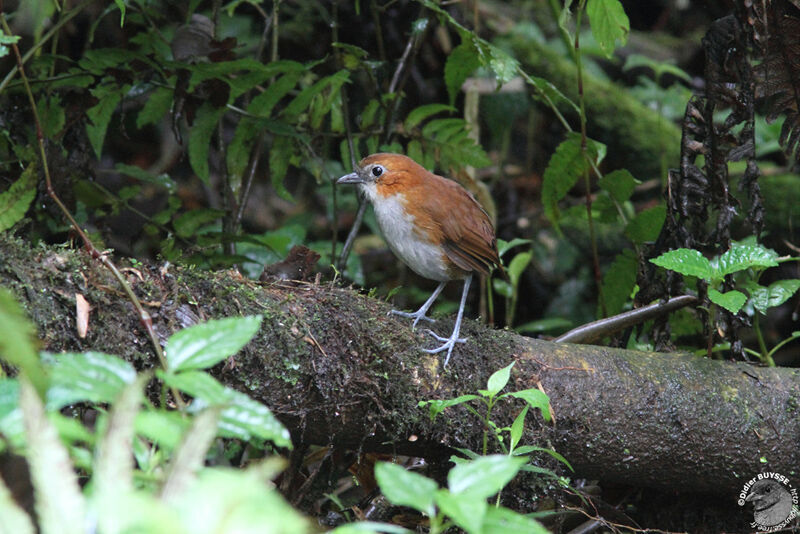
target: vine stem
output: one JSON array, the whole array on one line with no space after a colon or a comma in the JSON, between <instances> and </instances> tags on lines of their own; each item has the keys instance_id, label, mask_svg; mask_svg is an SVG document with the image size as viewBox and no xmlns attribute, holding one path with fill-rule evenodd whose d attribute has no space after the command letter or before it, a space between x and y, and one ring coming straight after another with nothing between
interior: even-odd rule
<instances>
[{"instance_id":1,"label":"vine stem","mask_svg":"<svg viewBox=\"0 0 800 534\"><path fill-rule=\"evenodd\" d=\"M64 216L82 240L85 248L92 259L98 261L112 273L119 283L138 314L140 321L146 332L162 367L166 371L168 367L167 361L153 327L152 317L144 308L125 278L108 256L97 249L56 193L52 186L52 182L47 159L43 133L36 103L24 68L23 59L16 44L12 42L11 47L15 55L18 71L22 80L30 104L36 130L36 136L48 195L56 204ZM182 409L187 405L175 387L171 389L177 405ZM0 24L7 35L12 35L4 14L0 11Z\"/></svg>"}]
</instances>

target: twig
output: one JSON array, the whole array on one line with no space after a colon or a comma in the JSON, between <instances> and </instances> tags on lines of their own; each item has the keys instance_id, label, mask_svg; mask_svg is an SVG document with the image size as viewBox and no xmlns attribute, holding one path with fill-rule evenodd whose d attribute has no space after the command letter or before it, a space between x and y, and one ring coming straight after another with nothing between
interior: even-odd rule
<instances>
[{"instance_id":1,"label":"twig","mask_svg":"<svg viewBox=\"0 0 800 534\"><path fill-rule=\"evenodd\" d=\"M91 258L98 261L111 272L120 284L137 312L141 323L145 329L161 365L164 370L168 369L166 358L162 350L153 326L152 318L142 305L123 275L105 253L99 251L86 234L60 199L53 188L49 169L41 124L35 100L25 72L22 56L16 43L11 44L16 59L18 71L22 79L31 108L36 129L36 134L46 185L47 194L56 204L70 224L83 241L84 246ZM184 408L185 404L177 388L170 388L178 406ZM4 14L0 11L0 24L7 35L12 35Z\"/></svg>"}]
</instances>

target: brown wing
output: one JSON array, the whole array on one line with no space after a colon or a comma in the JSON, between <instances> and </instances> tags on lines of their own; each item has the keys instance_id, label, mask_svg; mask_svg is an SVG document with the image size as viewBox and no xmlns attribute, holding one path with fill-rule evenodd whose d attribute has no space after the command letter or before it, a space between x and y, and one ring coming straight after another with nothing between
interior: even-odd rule
<instances>
[{"instance_id":1,"label":"brown wing","mask_svg":"<svg viewBox=\"0 0 800 534\"><path fill-rule=\"evenodd\" d=\"M456 182L431 174L433 179L425 182L426 194L417 197L423 205L419 206L432 215L431 220L436 223L441 234L443 247L448 257L460 268L468 272L474 271L487 275L493 266L500 265L493 226L487 214L473 196ZM459 200L445 204L441 201L443 197Z\"/></svg>"}]
</instances>

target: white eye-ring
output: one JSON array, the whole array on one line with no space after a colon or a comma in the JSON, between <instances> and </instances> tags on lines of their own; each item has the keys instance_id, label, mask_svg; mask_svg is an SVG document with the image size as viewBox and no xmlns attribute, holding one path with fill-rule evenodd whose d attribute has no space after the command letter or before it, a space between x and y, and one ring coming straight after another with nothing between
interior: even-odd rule
<instances>
[{"instance_id":1,"label":"white eye-ring","mask_svg":"<svg viewBox=\"0 0 800 534\"><path fill-rule=\"evenodd\" d=\"M385 169L380 165L375 165L372 169L372 173L376 178L381 176L383 173Z\"/></svg>"}]
</instances>

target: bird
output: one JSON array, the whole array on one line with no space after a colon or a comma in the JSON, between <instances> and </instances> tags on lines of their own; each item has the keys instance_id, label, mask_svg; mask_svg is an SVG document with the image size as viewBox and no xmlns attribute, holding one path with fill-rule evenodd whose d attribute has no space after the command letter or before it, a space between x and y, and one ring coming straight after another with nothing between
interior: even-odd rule
<instances>
[{"instance_id":1,"label":"bird","mask_svg":"<svg viewBox=\"0 0 800 534\"><path fill-rule=\"evenodd\" d=\"M758 481L753 485L750 493L745 500L752 503L754 507L754 520L761 526L771 527L777 525L787 519L792 511L792 497L790 493L782 484L775 480L771 479L763 479Z\"/></svg>"},{"instance_id":2,"label":"bird","mask_svg":"<svg viewBox=\"0 0 800 534\"><path fill-rule=\"evenodd\" d=\"M446 368L456 344L467 342L459 334L466 301L472 279L475 274L488 275L495 266L501 268L495 231L490 217L473 195L456 182L432 173L405 155L392 153L376 153L362 159L352 173L339 177L336 184L355 184L373 207L378 224L387 244L395 255L420 276L440 282L428 300L414 313L391 309L392 314L413 319L412 330L421 320L435 322L426 314L447 283L454 280L463 280L462 296L451 337L442 337L430 330L426 331L443 345L423 351L433 354L447 351L444 363Z\"/></svg>"}]
</instances>

